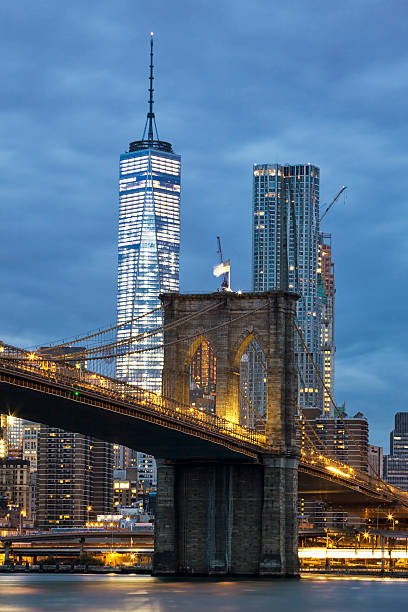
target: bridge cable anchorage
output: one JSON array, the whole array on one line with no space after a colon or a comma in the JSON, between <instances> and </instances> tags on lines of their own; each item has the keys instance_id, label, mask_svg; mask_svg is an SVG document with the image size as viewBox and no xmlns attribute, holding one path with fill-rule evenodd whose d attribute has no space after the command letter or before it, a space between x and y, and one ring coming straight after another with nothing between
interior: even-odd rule
<instances>
[{"instance_id":1,"label":"bridge cable anchorage","mask_svg":"<svg viewBox=\"0 0 408 612\"><path fill-rule=\"evenodd\" d=\"M40 348L45 348L56 349L72 345L73 344L79 343L110 332L130 324L134 322L150 315L162 309L162 305L158 307L129 320L106 329L100 330L94 333L88 333L90 334L80 338L76 335L73 340L68 340L59 344L55 345L52 344L48 346ZM33 347L38 349L41 347L37 346Z\"/></svg>"},{"instance_id":2,"label":"bridge cable anchorage","mask_svg":"<svg viewBox=\"0 0 408 612\"><path fill-rule=\"evenodd\" d=\"M196 333L190 335L179 338L173 341L141 349L135 349L131 351L126 352L125 356L126 355L143 353L149 351L161 349L178 343L186 340L193 339L197 337ZM249 311L239 316L222 323L213 327L205 329L201 332L203 336L204 335L209 332L214 331L252 314L265 308L265 306L263 305L255 309ZM121 356L114 353L112 354L103 356L89 357L93 360L98 360Z\"/></svg>"},{"instance_id":3,"label":"bridge cable anchorage","mask_svg":"<svg viewBox=\"0 0 408 612\"><path fill-rule=\"evenodd\" d=\"M393 495L397 497L388 483L379 476L378 472L370 462L367 457L363 452L360 446L357 442L354 436L348 427L341 413L337 407L330 391L324 381L311 354L308 349L301 332L295 321L293 323L305 351L323 387L326 391L333 406L338 416L341 420L348 434L353 441L358 451L364 462L367 461L368 466L370 467L377 478Z\"/></svg>"}]
</instances>

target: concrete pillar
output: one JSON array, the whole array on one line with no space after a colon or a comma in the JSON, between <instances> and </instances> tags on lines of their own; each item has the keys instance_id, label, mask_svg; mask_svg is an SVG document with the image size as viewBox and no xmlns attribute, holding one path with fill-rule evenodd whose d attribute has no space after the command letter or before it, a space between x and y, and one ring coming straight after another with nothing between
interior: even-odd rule
<instances>
[{"instance_id":1,"label":"concrete pillar","mask_svg":"<svg viewBox=\"0 0 408 612\"><path fill-rule=\"evenodd\" d=\"M157 497L155 522L154 553L153 559L152 574L155 575L173 574L177 572L176 560L177 554L176 546L175 503L175 466L166 460L160 459L156 459L157 467Z\"/></svg>"}]
</instances>

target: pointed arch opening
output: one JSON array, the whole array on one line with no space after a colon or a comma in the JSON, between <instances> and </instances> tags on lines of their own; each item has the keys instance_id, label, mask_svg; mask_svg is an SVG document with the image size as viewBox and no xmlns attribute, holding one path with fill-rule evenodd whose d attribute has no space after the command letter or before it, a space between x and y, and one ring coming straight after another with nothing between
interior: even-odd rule
<instances>
[{"instance_id":1,"label":"pointed arch opening","mask_svg":"<svg viewBox=\"0 0 408 612\"><path fill-rule=\"evenodd\" d=\"M253 334L250 334L242 344L237 354L237 359L239 359L239 404L240 424L247 427L258 431L264 433L267 414L267 359L260 345L257 341Z\"/></svg>"},{"instance_id":2,"label":"pointed arch opening","mask_svg":"<svg viewBox=\"0 0 408 612\"><path fill-rule=\"evenodd\" d=\"M189 352L191 354L189 368L189 397L190 405L200 409L201 410L215 414L216 410L216 359L214 351L211 345L205 337L201 336L195 340Z\"/></svg>"}]
</instances>

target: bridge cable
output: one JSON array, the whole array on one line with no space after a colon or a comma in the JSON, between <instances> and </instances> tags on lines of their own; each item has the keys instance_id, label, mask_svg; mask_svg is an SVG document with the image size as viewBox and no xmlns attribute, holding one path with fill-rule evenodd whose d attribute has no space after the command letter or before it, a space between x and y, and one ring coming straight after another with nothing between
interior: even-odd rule
<instances>
[{"instance_id":1,"label":"bridge cable","mask_svg":"<svg viewBox=\"0 0 408 612\"><path fill-rule=\"evenodd\" d=\"M127 352L122 354L106 355L94 357L92 355L101 351L116 348L120 348L130 343L144 340L159 333L172 329L192 319L218 307L219 307L222 302L217 302L198 311L179 318L175 321L166 325L161 325L148 332L126 338L103 345L86 349L84 351L73 354L68 353L64 355L53 356L53 361L62 360L68 357L73 360L84 359L94 360L95 359L106 359L112 357L123 357L133 353ZM154 310L159 310L159 308Z\"/></svg>"},{"instance_id":2,"label":"bridge cable","mask_svg":"<svg viewBox=\"0 0 408 612\"><path fill-rule=\"evenodd\" d=\"M45 347L43 346L38 348L49 348L55 349L85 341L98 336L120 328L140 319L141 319L150 315L157 311L163 308L160 306L156 308L142 314L137 317L103 330L99 330L84 337L78 338L76 335L73 340L68 340L59 344L55 345L51 344L51 345Z\"/></svg>"},{"instance_id":3,"label":"bridge cable","mask_svg":"<svg viewBox=\"0 0 408 612\"><path fill-rule=\"evenodd\" d=\"M197 338L197 333L195 333L190 335L179 338L173 341L141 349L137 349L127 352L126 355L137 354L160 349L165 348L190 339ZM250 315L265 308L265 306L263 305L255 309L248 311L245 313L228 321L219 324L210 328L205 329L200 333L204 336L206 333L214 331ZM116 357L122 357L114 353L109 355L92 357L90 359L94 360L98 360L111 358Z\"/></svg>"},{"instance_id":4,"label":"bridge cable","mask_svg":"<svg viewBox=\"0 0 408 612\"><path fill-rule=\"evenodd\" d=\"M241 389L239 386L239 393L241 396L245 401L254 414L256 419L265 427L266 422L262 418L258 412L254 407L247 396L246 395Z\"/></svg>"}]
</instances>

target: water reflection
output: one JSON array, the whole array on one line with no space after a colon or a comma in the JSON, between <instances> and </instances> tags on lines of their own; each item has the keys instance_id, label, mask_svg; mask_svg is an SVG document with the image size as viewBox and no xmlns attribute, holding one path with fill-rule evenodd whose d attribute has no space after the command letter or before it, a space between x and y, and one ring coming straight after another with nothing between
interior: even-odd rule
<instances>
[{"instance_id":1,"label":"water reflection","mask_svg":"<svg viewBox=\"0 0 408 612\"><path fill-rule=\"evenodd\" d=\"M161 579L144 576L51 575L1 575L0 577L0 612L45 612L50 611L79 612L121 612L125 611L150 612L249 612L253 611L294 612L322 611L338 612L346 610L355 612L405 609L408 596L408 580L376 577L314 576L298 580L205 580Z\"/></svg>"}]
</instances>

